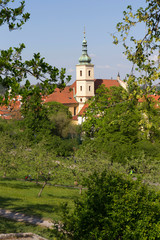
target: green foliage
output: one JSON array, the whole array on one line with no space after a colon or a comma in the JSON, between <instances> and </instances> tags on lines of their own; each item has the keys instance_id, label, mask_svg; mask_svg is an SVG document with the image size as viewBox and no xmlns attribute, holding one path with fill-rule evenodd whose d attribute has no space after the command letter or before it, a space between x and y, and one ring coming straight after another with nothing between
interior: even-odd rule
<instances>
[{"instance_id":1,"label":"green foliage","mask_svg":"<svg viewBox=\"0 0 160 240\"><path fill-rule=\"evenodd\" d=\"M65 85L65 69L62 68L60 71L55 67L53 67L44 61L44 58L41 58L40 53L34 55L31 60L27 60L23 62L21 54L26 45L20 43L20 47L10 48L7 50L2 50L0 53L0 83L8 89L11 88L10 96L13 97L17 94L20 94L22 97L23 103L33 95L38 93L42 95L40 96L50 93L52 93L57 86L63 88ZM28 79L28 75L32 75L36 80L40 81L40 86L37 85L33 87ZM5 104L8 100L8 90L5 95ZM21 89L20 84L23 80L25 84ZM69 75L66 79L67 83L71 77ZM2 101L4 99L1 99L1 103Z\"/></svg>"},{"instance_id":2,"label":"green foliage","mask_svg":"<svg viewBox=\"0 0 160 240\"><path fill-rule=\"evenodd\" d=\"M76 202L74 212L70 215L65 208L64 215L64 223L65 228L69 234L69 239L109 239L113 240L116 239L160 239L160 224L159 219L160 215L159 200L159 195L149 191L145 185L143 185L138 181L133 181L125 176L112 172L108 173L105 171L101 174L94 173L87 181L87 185L88 189L82 199Z\"/></svg>"},{"instance_id":3,"label":"green foliage","mask_svg":"<svg viewBox=\"0 0 160 240\"><path fill-rule=\"evenodd\" d=\"M54 115L57 115L57 113L61 113L62 112L66 114L68 118L70 118L71 120L72 116L71 113L68 108L69 107L67 107L64 105L58 102L47 102L49 103L45 103L46 108L48 109L48 113L51 118L53 114Z\"/></svg>"},{"instance_id":4,"label":"green foliage","mask_svg":"<svg viewBox=\"0 0 160 240\"><path fill-rule=\"evenodd\" d=\"M42 105L42 101L40 92L38 88L36 88L33 95L31 96L25 101L25 97L23 100L24 103L23 103L22 107L21 112L24 118L21 122L22 129L24 129L24 134L27 134L28 138L32 141L34 142L38 142L43 138L41 137L47 136L52 132L53 132L55 128L54 124L51 123L47 114L47 109Z\"/></svg>"},{"instance_id":5,"label":"green foliage","mask_svg":"<svg viewBox=\"0 0 160 240\"><path fill-rule=\"evenodd\" d=\"M117 29L121 36L118 37L114 35L113 37L115 45L119 43L119 42L123 42L124 49L124 53L129 61L133 62L132 74L127 76L128 89L130 94L130 99L136 100L142 97L145 97L147 101L148 94L155 93L155 89L153 85L153 82L159 79L160 75L159 71L160 67L159 63L159 59L153 61L153 56L158 54L160 38L159 39L160 31L160 21L159 17L160 7L159 0L146 0L146 7L141 7L134 12L133 13L132 6L128 6L126 11L123 12L124 18L123 16L123 21L117 24ZM134 28L134 34L136 31L136 27L139 25L144 28L144 32L141 39L136 39L135 35L130 35L131 29ZM144 88L140 88L143 84Z\"/></svg>"},{"instance_id":6,"label":"green foliage","mask_svg":"<svg viewBox=\"0 0 160 240\"><path fill-rule=\"evenodd\" d=\"M0 170L3 171L3 176L6 177L7 173L12 172L10 171L16 170L17 166L16 159L16 154L15 147L12 142L12 138L8 135L3 133L4 134L0 134L0 142L1 146L0 153Z\"/></svg>"},{"instance_id":7,"label":"green foliage","mask_svg":"<svg viewBox=\"0 0 160 240\"><path fill-rule=\"evenodd\" d=\"M127 101L127 92L121 87L115 87L107 88L102 85L101 87L97 89L95 97L93 97L89 103L89 106L85 114L86 120L83 124L83 129L85 132L87 136L89 136L93 137L98 130L99 128L98 124L100 123L106 114L107 111L110 111L107 109L109 109L115 106L120 103L123 103L126 99Z\"/></svg>"},{"instance_id":8,"label":"green foliage","mask_svg":"<svg viewBox=\"0 0 160 240\"><path fill-rule=\"evenodd\" d=\"M96 96L91 101L89 107L86 112L86 120L83 124L82 129L85 134L84 140L82 145L85 150L89 140L95 151L88 149L88 153L92 153L94 152L98 155L102 153L106 154L111 161L117 161L122 163L126 163L126 159L130 159L134 156L136 157L143 152L148 156L152 157L152 159L159 158L159 139L160 135L159 122L160 114L159 110L155 108L155 102L149 98L148 101L140 102L130 101L128 93L120 87L116 87L108 89L103 87L101 87L97 92ZM150 102L148 106L149 100Z\"/></svg>"},{"instance_id":9,"label":"green foliage","mask_svg":"<svg viewBox=\"0 0 160 240\"><path fill-rule=\"evenodd\" d=\"M24 13L25 1L20 2L20 6L15 8L13 8L9 7L9 3L14 2L14 0L1 0L0 3L0 26L1 26L6 23L8 24L9 30L14 30L19 28L30 18L30 14L28 13ZM22 18L19 18L20 17Z\"/></svg>"},{"instance_id":10,"label":"green foliage","mask_svg":"<svg viewBox=\"0 0 160 240\"><path fill-rule=\"evenodd\" d=\"M42 142L46 144L41 148L47 149L45 150L50 151L59 156L68 156L73 154L74 150L78 144L78 136L79 138L77 126L73 125L71 121L71 114L68 108L59 103L52 103L42 104L40 96L35 94L22 106L22 111L24 118L20 123L21 129L23 129L23 135L26 135L29 140L31 144L36 144Z\"/></svg>"},{"instance_id":11,"label":"green foliage","mask_svg":"<svg viewBox=\"0 0 160 240\"><path fill-rule=\"evenodd\" d=\"M113 36L115 45L122 41L125 49L124 53L129 61L133 62L132 73L127 76L127 92L121 88L116 88L105 89L104 86L98 89L94 98L90 102L85 116L86 120L83 125L83 129L86 137L91 139L92 145L96 146L95 150L98 154L102 152L108 155L111 160L125 163L127 159L137 158L138 155L145 154L146 157L155 160L159 158L159 139L160 135L159 122L159 110L155 109L155 104L149 94L155 93L155 88L153 87L153 83L160 78L159 69L159 58L156 63L153 59L153 55L158 55L159 45L159 27L160 21L159 16L160 6L159 1L146 0L146 7L140 8L134 13L131 6L128 6L126 11L123 12L124 16L123 21L117 24L117 29L120 34L120 37ZM132 35L129 40L129 34L132 28L132 27L136 29L137 24L145 27L144 35L141 39L137 39ZM85 150L88 139L82 142Z\"/></svg>"},{"instance_id":12,"label":"green foliage","mask_svg":"<svg viewBox=\"0 0 160 240\"><path fill-rule=\"evenodd\" d=\"M67 107L60 103L56 102L49 102L51 103L47 103L44 105L47 109L48 117L53 125L55 126L55 134L65 139L68 138L77 138L78 136L78 127L71 122L72 117L71 113Z\"/></svg>"},{"instance_id":13,"label":"green foliage","mask_svg":"<svg viewBox=\"0 0 160 240\"><path fill-rule=\"evenodd\" d=\"M10 48L7 50L0 50L0 84L8 90L11 89L10 94L10 98L7 90L5 93L5 98L0 97L0 103L8 103L9 98L12 99L15 95L20 94L22 97L22 101L24 105L26 103L25 112L31 103L31 99L35 95L36 100L39 93L39 98L49 93L53 92L56 87L65 88L65 81L67 82L71 80L71 76L67 76L65 79L65 74L66 70L62 67L60 71L58 68L52 66L45 62L43 57L41 57L40 53L34 53L33 58L30 60L22 61L22 52L25 47L23 43L18 47ZM19 7L14 7L14 1L8 0L0 1L0 26L7 22L10 30L16 29L21 27L30 17L29 13L23 13L25 5L25 1L21 2ZM34 86L30 85L29 76L33 77L41 84ZM21 81L25 82L24 86L20 88ZM13 4L13 8L7 7L9 6ZM27 105L27 100L29 102Z\"/></svg>"},{"instance_id":14,"label":"green foliage","mask_svg":"<svg viewBox=\"0 0 160 240\"><path fill-rule=\"evenodd\" d=\"M4 177L11 173L14 174L18 169L20 158L19 160L19 155L21 147L21 143L19 138L20 136L20 134L15 122L13 121L8 122L5 120L0 119L0 146L1 144L0 153L0 170Z\"/></svg>"},{"instance_id":15,"label":"green foliage","mask_svg":"<svg viewBox=\"0 0 160 240\"><path fill-rule=\"evenodd\" d=\"M78 148L73 157L73 163L71 169L75 180L78 185L85 186L85 183L84 178L86 178L90 176L95 170L96 169L100 174L104 169L105 168L109 168L109 165L111 165L110 159L108 155L101 152L99 151L97 154L97 146L95 142L93 141L87 140L89 141L85 141L85 144L83 144Z\"/></svg>"}]
</instances>

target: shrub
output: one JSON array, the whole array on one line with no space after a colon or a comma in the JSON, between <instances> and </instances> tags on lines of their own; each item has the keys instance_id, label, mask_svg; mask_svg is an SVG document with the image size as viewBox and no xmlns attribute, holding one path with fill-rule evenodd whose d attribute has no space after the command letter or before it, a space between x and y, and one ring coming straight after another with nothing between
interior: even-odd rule
<instances>
[{"instance_id":1,"label":"shrub","mask_svg":"<svg viewBox=\"0 0 160 240\"><path fill-rule=\"evenodd\" d=\"M64 227L69 233L69 239L73 239L86 240L86 239L113 240L122 239L126 240L131 239L135 240L142 239L160 239L160 218L159 195L153 191L149 191L147 187L139 181L132 181L129 177L113 172L108 173L105 171L101 174L94 173L87 181L87 185L88 189L83 197L75 203L74 213L70 214L65 207L64 214Z\"/></svg>"}]
</instances>

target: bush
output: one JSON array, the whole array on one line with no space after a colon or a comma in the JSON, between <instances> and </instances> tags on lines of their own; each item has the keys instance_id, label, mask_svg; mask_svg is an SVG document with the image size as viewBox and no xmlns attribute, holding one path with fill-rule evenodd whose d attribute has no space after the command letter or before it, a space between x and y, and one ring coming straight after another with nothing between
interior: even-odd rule
<instances>
[{"instance_id":1,"label":"bush","mask_svg":"<svg viewBox=\"0 0 160 240\"><path fill-rule=\"evenodd\" d=\"M108 173L105 171L99 175L95 172L87 181L87 185L88 189L83 197L75 203L75 208L73 214L69 214L66 207L64 211L64 227L69 233L69 239L75 239L84 240L88 239L111 240L123 239L126 240L131 239L135 240L142 239L160 239L160 216L159 195L153 191L149 191L147 187L139 181L134 181L126 176L123 176L114 172Z\"/></svg>"}]
</instances>

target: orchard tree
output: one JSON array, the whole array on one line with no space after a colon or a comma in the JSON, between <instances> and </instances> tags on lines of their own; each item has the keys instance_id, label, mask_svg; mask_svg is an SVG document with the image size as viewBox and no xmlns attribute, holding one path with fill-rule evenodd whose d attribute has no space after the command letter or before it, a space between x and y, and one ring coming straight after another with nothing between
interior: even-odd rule
<instances>
[{"instance_id":1,"label":"orchard tree","mask_svg":"<svg viewBox=\"0 0 160 240\"><path fill-rule=\"evenodd\" d=\"M16 153L14 143L13 145L11 137L7 134L4 134L4 133L0 135L0 141L1 145L0 154L0 171L3 172L3 177L6 177L8 173L12 172L17 169L16 157Z\"/></svg>"},{"instance_id":2,"label":"orchard tree","mask_svg":"<svg viewBox=\"0 0 160 240\"><path fill-rule=\"evenodd\" d=\"M53 148L49 150L48 147L48 141L52 141L52 139L48 139L43 138L40 142L33 146L29 148L24 148L22 153L23 163L23 167L25 163L25 169L26 173L28 170L28 175L30 175L30 178L35 180L38 185L39 182L43 182L43 183L40 188L38 195L38 197L41 197L41 195L46 185L51 181L56 184L61 183L59 184L64 184L67 179L71 181L72 178L71 169L70 167L72 163L72 159L69 158L65 159L57 158L57 149Z\"/></svg>"},{"instance_id":3,"label":"orchard tree","mask_svg":"<svg viewBox=\"0 0 160 240\"><path fill-rule=\"evenodd\" d=\"M28 176L30 176L30 178L35 180L38 184L38 181L43 181L42 187L41 188L38 194L38 197L40 197L42 193L43 190L47 184L49 180L53 179L53 175L56 174L54 170L55 170L54 167L57 166L58 166L56 162L54 162L54 158L55 156L53 152L52 153L48 152L44 146L45 145L45 141L42 140L42 141L35 146L29 149L24 149L22 155L24 155L23 158L24 159L23 162L24 162L26 166L26 170L28 171Z\"/></svg>"},{"instance_id":4,"label":"orchard tree","mask_svg":"<svg viewBox=\"0 0 160 240\"><path fill-rule=\"evenodd\" d=\"M9 174L12 174L12 177L16 171L17 172L19 168L20 158L20 153L22 148L21 133L20 133L18 128L13 120L8 121L3 119L0 119L0 146L1 144L0 153L0 171L2 172L3 176L4 177L5 177Z\"/></svg>"}]
</instances>

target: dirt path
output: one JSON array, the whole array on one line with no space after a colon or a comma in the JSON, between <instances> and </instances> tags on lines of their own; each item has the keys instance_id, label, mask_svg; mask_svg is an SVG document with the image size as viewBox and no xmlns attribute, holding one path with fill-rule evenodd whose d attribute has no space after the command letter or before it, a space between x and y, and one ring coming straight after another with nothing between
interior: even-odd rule
<instances>
[{"instance_id":1,"label":"dirt path","mask_svg":"<svg viewBox=\"0 0 160 240\"><path fill-rule=\"evenodd\" d=\"M6 218L14 220L20 222L26 222L31 224L38 225L43 227L52 228L58 224L55 224L50 221L45 220L35 217L28 216L24 214L20 213L14 212L10 210L0 208L0 216Z\"/></svg>"}]
</instances>

